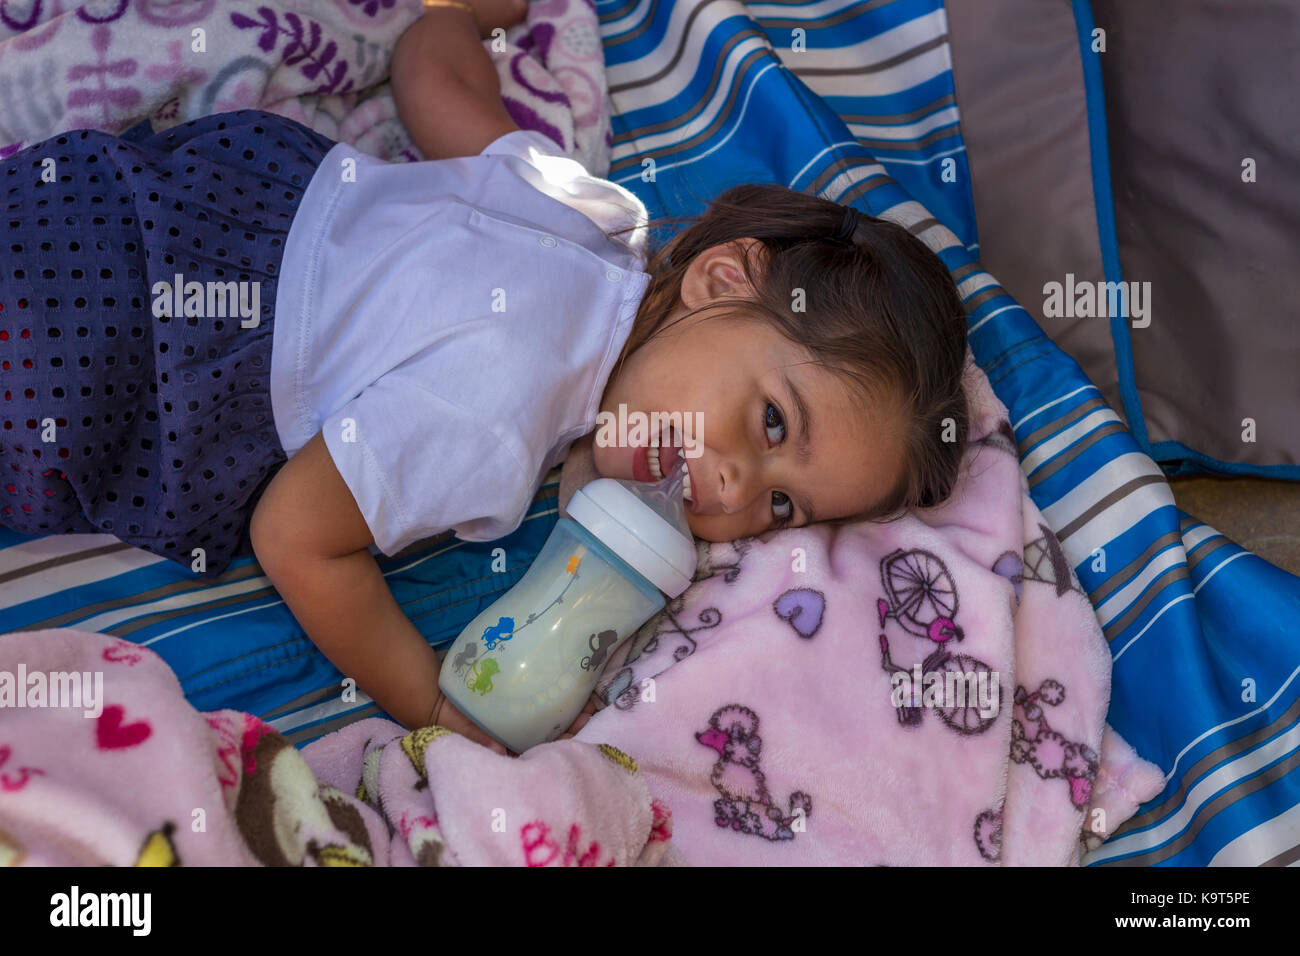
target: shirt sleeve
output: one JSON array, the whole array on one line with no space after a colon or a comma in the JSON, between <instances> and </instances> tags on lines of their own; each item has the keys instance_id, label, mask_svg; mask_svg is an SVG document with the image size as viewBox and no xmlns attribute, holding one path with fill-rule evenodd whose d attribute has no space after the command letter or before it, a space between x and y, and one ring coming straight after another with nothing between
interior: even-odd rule
<instances>
[{"instance_id":1,"label":"shirt sleeve","mask_svg":"<svg viewBox=\"0 0 1300 956\"><path fill-rule=\"evenodd\" d=\"M323 423L323 437L335 465L352 494L379 549L389 556L424 538L452 529L462 541L491 541L509 534L520 525L536 491L534 477L491 426L457 403L392 374L371 385Z\"/></svg>"},{"instance_id":2,"label":"shirt sleeve","mask_svg":"<svg viewBox=\"0 0 1300 956\"><path fill-rule=\"evenodd\" d=\"M502 155L514 157L529 165L538 174L531 177L534 186L582 213L606 233L627 229L619 235L643 262L646 252L648 212L641 200L629 190L610 181L592 175L582 164L568 156L559 145L539 131L518 129L504 135L485 147L480 155Z\"/></svg>"}]
</instances>

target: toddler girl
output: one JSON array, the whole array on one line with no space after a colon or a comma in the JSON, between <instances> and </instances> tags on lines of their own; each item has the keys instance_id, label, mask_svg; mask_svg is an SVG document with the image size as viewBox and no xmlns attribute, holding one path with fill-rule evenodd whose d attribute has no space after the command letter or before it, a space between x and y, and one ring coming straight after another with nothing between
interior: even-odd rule
<instances>
[{"instance_id":1,"label":"toddler girl","mask_svg":"<svg viewBox=\"0 0 1300 956\"><path fill-rule=\"evenodd\" d=\"M432 7L398 42L391 71L399 114L428 163L385 164L278 116L253 110L203 118L156 134L141 125L119 137L79 129L35 145L0 163L0 188L8 194L8 249L0 271L0 468L0 522L23 533L104 532L215 577L248 539L263 570L319 649L391 715L411 728L435 722L503 751L440 695L436 655L393 600L370 549L391 555L446 528L465 541L492 541L517 529L544 475L563 462L562 505L578 483L599 475L650 481L666 472L688 436L688 517L694 534L717 542L815 522L874 519L942 501L953 487L966 434L964 311L946 267L903 228L779 186L737 186L661 249L648 248L645 207L627 190L591 176L539 133L519 130L506 112L480 39L523 14L508 0ZM617 415L677 412L703 425L697 436L653 435L633 446L595 441L598 413Z\"/></svg>"}]
</instances>

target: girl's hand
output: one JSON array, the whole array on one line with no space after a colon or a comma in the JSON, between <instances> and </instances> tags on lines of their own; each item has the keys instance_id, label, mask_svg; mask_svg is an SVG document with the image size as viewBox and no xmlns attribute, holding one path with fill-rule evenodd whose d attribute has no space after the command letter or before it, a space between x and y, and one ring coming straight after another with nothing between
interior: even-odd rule
<instances>
[{"instance_id":1,"label":"girl's hand","mask_svg":"<svg viewBox=\"0 0 1300 956\"><path fill-rule=\"evenodd\" d=\"M480 39L489 39L494 29L499 28L506 29L525 20L527 9L527 0L466 0L473 9L478 23Z\"/></svg>"},{"instance_id":2,"label":"girl's hand","mask_svg":"<svg viewBox=\"0 0 1300 956\"><path fill-rule=\"evenodd\" d=\"M446 728L488 748L495 753L505 755L509 753L506 747L487 734L465 715L438 690L438 701L432 713L437 715L430 723Z\"/></svg>"},{"instance_id":3,"label":"girl's hand","mask_svg":"<svg viewBox=\"0 0 1300 956\"><path fill-rule=\"evenodd\" d=\"M439 692L439 705L435 706L434 712L438 716L432 723L462 735L475 742L487 747L495 753L515 757L519 756L485 733L448 700ZM567 730L555 739L559 740L572 738L582 729L597 709L599 702L594 694Z\"/></svg>"},{"instance_id":4,"label":"girl's hand","mask_svg":"<svg viewBox=\"0 0 1300 956\"><path fill-rule=\"evenodd\" d=\"M555 739L568 739L573 737L584 727L596 710L599 703L596 696L593 694L568 730Z\"/></svg>"}]
</instances>

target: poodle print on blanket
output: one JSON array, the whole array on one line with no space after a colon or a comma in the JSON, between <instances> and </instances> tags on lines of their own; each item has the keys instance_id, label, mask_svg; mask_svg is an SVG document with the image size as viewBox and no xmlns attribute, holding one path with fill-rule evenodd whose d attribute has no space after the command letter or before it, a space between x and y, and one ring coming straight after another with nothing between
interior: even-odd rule
<instances>
[{"instance_id":1,"label":"poodle print on blanket","mask_svg":"<svg viewBox=\"0 0 1300 956\"><path fill-rule=\"evenodd\" d=\"M762 741L758 734L759 717L749 708L734 704L720 708L709 719L708 729L694 735L700 743L717 751L719 755L709 780L721 797L714 802L716 824L742 833L760 836L770 841L791 840L804 829L802 822L811 813L812 797L801 791L792 792L784 809L775 804L768 789L765 776L760 766Z\"/></svg>"},{"instance_id":2,"label":"poodle print on blanket","mask_svg":"<svg viewBox=\"0 0 1300 956\"><path fill-rule=\"evenodd\" d=\"M968 366L972 437L954 493L944 504L890 521L806 525L727 543L700 543L697 580L610 656L596 711L574 739L608 743L636 754L642 773L673 810L675 837L691 864L726 865L1078 865L1082 834L1102 840L1163 786L1163 774L1119 742L1107 726L1110 654L1093 609L1060 559L1059 542L1028 494L1007 414L973 361ZM987 689L974 701L929 694L951 676ZM921 672L927 692L895 695L895 687Z\"/></svg>"}]
</instances>

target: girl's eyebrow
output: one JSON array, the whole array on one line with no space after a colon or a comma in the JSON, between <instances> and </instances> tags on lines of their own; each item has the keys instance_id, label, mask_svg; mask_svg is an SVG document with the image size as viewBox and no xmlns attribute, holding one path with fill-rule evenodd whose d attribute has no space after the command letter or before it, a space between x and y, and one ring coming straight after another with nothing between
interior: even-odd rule
<instances>
[{"instance_id":1,"label":"girl's eyebrow","mask_svg":"<svg viewBox=\"0 0 1300 956\"><path fill-rule=\"evenodd\" d=\"M795 440L795 448L798 459L805 467L809 464L811 455L811 444L810 431L811 423L807 405L802 395L784 370L781 374L783 383L791 396L797 415L798 434ZM802 495L795 499L806 515L809 523L816 522L815 512L807 498Z\"/></svg>"}]
</instances>

